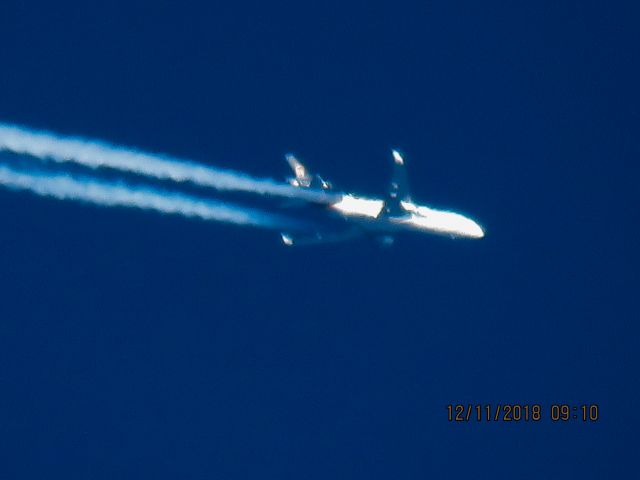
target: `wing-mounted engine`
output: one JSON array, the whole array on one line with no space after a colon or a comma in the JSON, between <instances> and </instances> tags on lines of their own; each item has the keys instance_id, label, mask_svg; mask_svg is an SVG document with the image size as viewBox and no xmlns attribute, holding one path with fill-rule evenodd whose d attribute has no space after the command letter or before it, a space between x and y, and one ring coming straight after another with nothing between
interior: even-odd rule
<instances>
[{"instance_id":1,"label":"wing-mounted engine","mask_svg":"<svg viewBox=\"0 0 640 480\"><path fill-rule=\"evenodd\" d=\"M401 215L407 212L402 206L400 202L411 203L411 198L409 190L409 183L404 160L397 150L392 150L393 159L394 161L392 178L390 188L386 198L383 210L383 215L394 216Z\"/></svg>"},{"instance_id":2,"label":"wing-mounted engine","mask_svg":"<svg viewBox=\"0 0 640 480\"><path fill-rule=\"evenodd\" d=\"M295 187L304 188L323 190L327 191L332 189L330 182L324 180L318 175L312 175L302 163L292 154L287 154L285 157L293 171L295 176L287 179L290 184Z\"/></svg>"}]
</instances>

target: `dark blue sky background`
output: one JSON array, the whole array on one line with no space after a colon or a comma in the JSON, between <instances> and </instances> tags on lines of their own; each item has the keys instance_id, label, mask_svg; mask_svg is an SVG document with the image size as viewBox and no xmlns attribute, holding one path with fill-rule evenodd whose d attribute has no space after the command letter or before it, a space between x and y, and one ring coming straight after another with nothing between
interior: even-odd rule
<instances>
[{"instance_id":1,"label":"dark blue sky background","mask_svg":"<svg viewBox=\"0 0 640 480\"><path fill-rule=\"evenodd\" d=\"M637 471L638 429L638 173L640 112L638 11L635 2L553 1L527 2L169 2L165 1L44 2L4 0L0 13L0 120L73 133L278 178L288 174L282 155L292 150L340 187L381 196L388 182L391 146L405 151L415 200L468 212L485 226L488 237L476 242L416 236L402 237L387 251L365 242L298 250L284 249L274 233L117 209L102 209L0 190L0 478L132 478L301 479L352 478L614 478ZM449 424L445 405L455 403L599 403L599 422Z\"/></svg>"}]
</instances>

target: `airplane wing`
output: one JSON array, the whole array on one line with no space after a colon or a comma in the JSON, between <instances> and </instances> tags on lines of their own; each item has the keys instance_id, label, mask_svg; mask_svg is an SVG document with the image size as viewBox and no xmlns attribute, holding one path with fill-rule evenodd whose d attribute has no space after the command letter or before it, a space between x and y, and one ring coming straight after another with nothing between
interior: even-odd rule
<instances>
[{"instance_id":1,"label":"airplane wing","mask_svg":"<svg viewBox=\"0 0 640 480\"><path fill-rule=\"evenodd\" d=\"M363 236L364 232L358 228L353 228L340 232L334 232L330 233L318 232L305 236L297 236L287 233L281 233L281 239L284 245L289 246L307 246L325 244L346 242L354 239Z\"/></svg>"},{"instance_id":2,"label":"airplane wing","mask_svg":"<svg viewBox=\"0 0 640 480\"><path fill-rule=\"evenodd\" d=\"M411 202L411 198L409 188L409 183L404 160L398 151L392 150L393 159L394 161L392 179L389 191L385 202L384 213L388 215L395 215L405 213L404 209L401 207L400 202Z\"/></svg>"}]
</instances>

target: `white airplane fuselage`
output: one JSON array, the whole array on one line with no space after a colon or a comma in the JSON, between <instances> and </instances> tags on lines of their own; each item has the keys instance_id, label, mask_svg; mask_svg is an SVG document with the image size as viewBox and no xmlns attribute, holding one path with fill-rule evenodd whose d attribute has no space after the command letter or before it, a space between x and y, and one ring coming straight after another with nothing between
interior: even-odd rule
<instances>
[{"instance_id":1,"label":"white airplane fuselage","mask_svg":"<svg viewBox=\"0 0 640 480\"><path fill-rule=\"evenodd\" d=\"M314 203L329 211L334 219L338 219L353 228L343 229L342 234L319 230L306 238L298 239L287 233L281 234L283 242L288 245L312 244L333 241L343 241L368 232L373 234L386 245L393 243L393 234L403 231L410 231L437 234L452 237L461 237L477 239L484 237L484 231L475 221L459 213L418 205L411 200L404 160L397 150L392 150L394 170L387 199L373 199L346 193L333 193L331 184L317 175L312 175L300 161L290 154L285 157L296 177L290 178L289 183L296 188L311 189L326 193L326 198Z\"/></svg>"},{"instance_id":2,"label":"white airplane fuselage","mask_svg":"<svg viewBox=\"0 0 640 480\"><path fill-rule=\"evenodd\" d=\"M417 205L411 202L400 202L402 212L398 214L387 214L384 210L386 201L378 199L372 199L345 194L336 202L329 205L329 209L346 219L357 223L367 230L383 232L412 231L419 231L455 237L480 238L484 237L484 231L475 221L463 215L454 212L434 209L429 207Z\"/></svg>"}]
</instances>

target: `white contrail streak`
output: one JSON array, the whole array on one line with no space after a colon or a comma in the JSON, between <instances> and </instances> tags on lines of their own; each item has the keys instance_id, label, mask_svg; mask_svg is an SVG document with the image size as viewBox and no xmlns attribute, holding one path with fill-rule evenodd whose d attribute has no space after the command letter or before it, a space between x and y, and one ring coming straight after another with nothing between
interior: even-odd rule
<instances>
[{"instance_id":1,"label":"white contrail streak","mask_svg":"<svg viewBox=\"0 0 640 480\"><path fill-rule=\"evenodd\" d=\"M324 192L303 190L269 179L258 179L236 171L218 169L160 155L146 153L101 142L72 137L62 137L48 132L36 131L16 126L0 123L0 149L20 154L26 154L44 160L52 160L56 162L71 162L92 168L106 167L165 180L172 180L178 182L189 182L202 186L220 190L252 192L260 194L303 199L316 202L327 203L328 196Z\"/></svg>"},{"instance_id":2,"label":"white contrail streak","mask_svg":"<svg viewBox=\"0 0 640 480\"><path fill-rule=\"evenodd\" d=\"M108 183L84 178L58 174L26 173L0 165L0 185L12 189L29 191L38 195L60 199L76 200L102 206L113 206L130 207L206 220L277 229L290 226L293 222L281 217L255 210L211 201L149 188L134 187L119 183Z\"/></svg>"}]
</instances>

